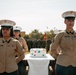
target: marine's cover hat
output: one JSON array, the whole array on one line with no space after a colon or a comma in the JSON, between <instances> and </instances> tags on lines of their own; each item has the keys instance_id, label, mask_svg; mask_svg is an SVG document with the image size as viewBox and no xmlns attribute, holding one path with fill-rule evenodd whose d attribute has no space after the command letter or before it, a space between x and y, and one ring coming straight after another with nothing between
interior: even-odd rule
<instances>
[{"instance_id":1,"label":"marine's cover hat","mask_svg":"<svg viewBox=\"0 0 76 75\"><path fill-rule=\"evenodd\" d=\"M22 29L22 28L18 26L14 26L13 29L15 31L21 31Z\"/></svg>"},{"instance_id":2,"label":"marine's cover hat","mask_svg":"<svg viewBox=\"0 0 76 75\"><path fill-rule=\"evenodd\" d=\"M64 19L75 19L76 17L76 11L67 11L63 13L62 16Z\"/></svg>"},{"instance_id":3,"label":"marine's cover hat","mask_svg":"<svg viewBox=\"0 0 76 75\"><path fill-rule=\"evenodd\" d=\"M16 23L14 21L10 20L0 20L0 24L2 28L8 28L13 27Z\"/></svg>"}]
</instances>

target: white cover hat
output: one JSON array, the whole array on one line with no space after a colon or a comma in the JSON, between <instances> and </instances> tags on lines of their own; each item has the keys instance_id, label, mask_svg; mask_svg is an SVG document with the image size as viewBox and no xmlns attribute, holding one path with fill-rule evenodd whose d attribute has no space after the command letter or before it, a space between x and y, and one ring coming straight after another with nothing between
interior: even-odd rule
<instances>
[{"instance_id":1,"label":"white cover hat","mask_svg":"<svg viewBox=\"0 0 76 75\"><path fill-rule=\"evenodd\" d=\"M0 20L0 23L1 27L4 26L14 26L16 23L14 21L10 20Z\"/></svg>"},{"instance_id":2,"label":"white cover hat","mask_svg":"<svg viewBox=\"0 0 76 75\"><path fill-rule=\"evenodd\" d=\"M76 11L67 11L63 13L62 16L64 18L68 17L72 17L76 18Z\"/></svg>"},{"instance_id":3,"label":"white cover hat","mask_svg":"<svg viewBox=\"0 0 76 75\"><path fill-rule=\"evenodd\" d=\"M18 26L14 26L13 29L14 31L17 30L21 31L22 29L22 28Z\"/></svg>"}]
</instances>

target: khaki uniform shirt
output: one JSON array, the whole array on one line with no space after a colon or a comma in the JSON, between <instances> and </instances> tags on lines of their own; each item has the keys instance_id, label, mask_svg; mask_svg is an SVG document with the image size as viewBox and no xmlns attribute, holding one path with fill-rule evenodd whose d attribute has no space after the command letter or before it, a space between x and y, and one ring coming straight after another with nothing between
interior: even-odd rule
<instances>
[{"instance_id":1,"label":"khaki uniform shirt","mask_svg":"<svg viewBox=\"0 0 76 75\"><path fill-rule=\"evenodd\" d=\"M28 47L26 42L24 38L22 37L20 37L16 39L21 43L21 44L24 50L27 51L28 51Z\"/></svg>"},{"instance_id":2,"label":"khaki uniform shirt","mask_svg":"<svg viewBox=\"0 0 76 75\"><path fill-rule=\"evenodd\" d=\"M21 44L16 40L12 38L10 38L6 41L4 38L0 38L0 73L7 72L9 73L17 70L18 68L17 63L23 59L24 57L24 53L23 53ZM15 58L16 51L19 55L19 57L17 58Z\"/></svg>"},{"instance_id":3,"label":"khaki uniform shirt","mask_svg":"<svg viewBox=\"0 0 76 75\"><path fill-rule=\"evenodd\" d=\"M76 32L74 30L70 32L67 30L63 32L62 32L55 36L54 41L51 45L51 55L55 58L57 58L57 62L56 63L63 66L67 66L71 65L75 67L76 67ZM57 50L57 49L59 46L61 50L59 51L62 53L59 54Z\"/></svg>"}]
</instances>

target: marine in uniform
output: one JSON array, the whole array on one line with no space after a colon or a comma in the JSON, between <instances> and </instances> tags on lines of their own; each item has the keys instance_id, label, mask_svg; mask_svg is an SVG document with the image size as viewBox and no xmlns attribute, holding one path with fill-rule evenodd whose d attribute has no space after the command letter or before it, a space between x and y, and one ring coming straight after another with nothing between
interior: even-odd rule
<instances>
[{"instance_id":1,"label":"marine in uniform","mask_svg":"<svg viewBox=\"0 0 76 75\"><path fill-rule=\"evenodd\" d=\"M28 47L26 41L23 37L21 37L20 33L22 29L22 28L18 26L14 26L13 29L14 38L18 40L21 44L23 48L24 53L26 53L28 51ZM22 60L18 63L18 67L19 75L25 75L26 73L25 69L26 69L27 62L23 60Z\"/></svg>"},{"instance_id":2,"label":"marine in uniform","mask_svg":"<svg viewBox=\"0 0 76 75\"><path fill-rule=\"evenodd\" d=\"M28 48L26 40L22 37L21 36L20 31L21 33L22 28L18 26L14 26L13 29L14 38L18 40L21 44L24 50L22 51L27 52L28 50Z\"/></svg>"},{"instance_id":3,"label":"marine in uniform","mask_svg":"<svg viewBox=\"0 0 76 75\"><path fill-rule=\"evenodd\" d=\"M50 53L56 60L56 74L59 75L76 75L76 32L73 27L74 27L75 20L76 16L76 11L67 11L63 13L62 16L64 18L64 22L66 26L66 29L55 36L54 41L51 45L51 49L50 47L51 51ZM57 50L59 46L60 48L60 52L58 51Z\"/></svg>"},{"instance_id":4,"label":"marine in uniform","mask_svg":"<svg viewBox=\"0 0 76 75\"><path fill-rule=\"evenodd\" d=\"M24 52L22 51L22 47L19 41L18 41L11 37L13 37L13 27L15 24L15 22L10 20L0 20L1 30L0 46L0 75L18 75L18 67L17 63L19 63L24 57ZM15 54L18 53L19 57L15 58Z\"/></svg>"}]
</instances>

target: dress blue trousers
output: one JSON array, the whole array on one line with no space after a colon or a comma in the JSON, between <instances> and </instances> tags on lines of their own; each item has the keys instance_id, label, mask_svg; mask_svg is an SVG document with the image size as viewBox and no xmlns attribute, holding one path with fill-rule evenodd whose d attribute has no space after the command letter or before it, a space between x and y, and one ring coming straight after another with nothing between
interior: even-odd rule
<instances>
[{"instance_id":1,"label":"dress blue trousers","mask_svg":"<svg viewBox=\"0 0 76 75\"><path fill-rule=\"evenodd\" d=\"M0 73L0 75L19 75L18 71L13 71L15 72L8 73L6 72Z\"/></svg>"},{"instance_id":2,"label":"dress blue trousers","mask_svg":"<svg viewBox=\"0 0 76 75\"><path fill-rule=\"evenodd\" d=\"M19 75L26 75L26 65L25 61L21 60L18 64L18 69Z\"/></svg>"},{"instance_id":3,"label":"dress blue trousers","mask_svg":"<svg viewBox=\"0 0 76 75\"><path fill-rule=\"evenodd\" d=\"M64 66L63 66L56 64L56 74L59 75L76 75L76 67L71 66L71 65L66 67Z\"/></svg>"}]
</instances>

